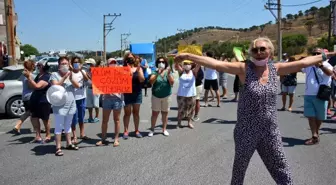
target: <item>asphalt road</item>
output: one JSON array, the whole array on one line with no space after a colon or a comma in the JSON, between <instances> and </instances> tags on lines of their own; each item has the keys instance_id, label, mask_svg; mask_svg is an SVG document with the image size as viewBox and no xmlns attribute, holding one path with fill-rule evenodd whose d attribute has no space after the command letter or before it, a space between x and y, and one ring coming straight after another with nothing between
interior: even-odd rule
<instances>
[{"instance_id":1,"label":"asphalt road","mask_svg":"<svg viewBox=\"0 0 336 185\"><path fill-rule=\"evenodd\" d=\"M170 136L168 137L158 134L151 138L146 137L139 139L132 137L128 140L120 140L120 147L115 148L111 145L104 147L97 147L93 145L99 140L100 124L86 124L86 134L93 139L91 141L79 143L80 151L64 151L65 155L61 157L54 157L54 143L42 145L29 143L34 139L34 134L30 133L31 124L27 121L24 125L23 133L20 137L5 133L0 136L0 184L9 185L33 184L37 185L72 184L76 185L89 184L175 184L185 185L190 184L230 184L230 179L234 154L233 129L235 125L237 104L223 101L220 108L215 107L201 108L200 121L195 124L195 129L191 130L187 128L175 129L176 121L176 103L174 94L172 110L169 114L170 119L169 128ZM336 123L328 122L324 123L321 130L321 141L319 145L313 146L303 146L304 140L310 137L310 133L307 120L302 117L303 100L301 96L304 90L304 85L299 85L297 91L293 113L285 112L279 112L279 126L281 130L286 153L296 185L336 185ZM251 185L268 185L275 184L266 169L257 153L255 153L248 168L244 184ZM141 108L141 131L147 136L150 121L150 97L146 97ZM15 120L9 119L2 119L0 123L0 131L6 132L12 128ZM229 90L232 91L233 77L229 77ZM113 132L113 126L111 122L109 132ZM280 96L279 101L278 108L280 108ZM131 129L135 127L131 123ZM156 131L160 132L159 126Z\"/></svg>"}]
</instances>

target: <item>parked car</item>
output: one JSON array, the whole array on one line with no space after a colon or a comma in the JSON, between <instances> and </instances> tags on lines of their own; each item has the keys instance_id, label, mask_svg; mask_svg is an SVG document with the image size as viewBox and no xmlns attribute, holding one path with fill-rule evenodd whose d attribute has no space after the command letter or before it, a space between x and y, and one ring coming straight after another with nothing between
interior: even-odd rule
<instances>
[{"instance_id":1,"label":"parked car","mask_svg":"<svg viewBox=\"0 0 336 185\"><path fill-rule=\"evenodd\" d=\"M24 77L22 73L24 69L25 68L21 65L13 65L15 66L10 66L3 68L3 70L0 74L0 113L4 113L11 117L19 117L25 113L25 110L23 105L22 96L22 80ZM50 67L49 72L54 72L58 70L58 63L56 62L49 62L48 64ZM35 75L39 74L37 70L36 69L33 73Z\"/></svg>"}]
</instances>

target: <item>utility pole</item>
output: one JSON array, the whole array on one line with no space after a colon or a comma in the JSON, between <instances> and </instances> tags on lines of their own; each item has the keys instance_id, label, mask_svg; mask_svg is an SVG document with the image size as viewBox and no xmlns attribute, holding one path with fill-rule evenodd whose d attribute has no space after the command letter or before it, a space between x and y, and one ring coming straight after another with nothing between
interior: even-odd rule
<instances>
[{"instance_id":1,"label":"utility pole","mask_svg":"<svg viewBox=\"0 0 336 185\"><path fill-rule=\"evenodd\" d=\"M182 34L182 38L180 38L186 42L187 46L188 44L187 40L185 40L184 35L184 33L188 30L184 29L178 29L176 30Z\"/></svg>"},{"instance_id":2,"label":"utility pole","mask_svg":"<svg viewBox=\"0 0 336 185\"><path fill-rule=\"evenodd\" d=\"M275 18L277 22L278 30L278 36L277 40L278 46L278 60L281 61L282 59L282 34L281 21L282 17L281 8L281 0L277 0L277 3L274 3L275 0L268 0L268 2L264 7L271 12L271 13ZM271 10L277 10L277 13L279 14L275 15L275 13Z\"/></svg>"},{"instance_id":3,"label":"utility pole","mask_svg":"<svg viewBox=\"0 0 336 185\"><path fill-rule=\"evenodd\" d=\"M130 33L125 33L121 34L121 51L120 49L121 53L120 51L121 55L119 56L123 57L123 45L125 45L125 50L127 47L126 46L127 42L127 38L132 34Z\"/></svg>"},{"instance_id":4,"label":"utility pole","mask_svg":"<svg viewBox=\"0 0 336 185\"><path fill-rule=\"evenodd\" d=\"M121 16L120 12L119 14L113 13L115 14L111 14L103 15L103 51L104 49L103 54L103 62L106 62L106 38L107 36L110 32L111 31L115 29L113 26L113 23L117 17ZM108 17L113 17L112 21L110 23L106 23L106 18Z\"/></svg>"},{"instance_id":5,"label":"utility pole","mask_svg":"<svg viewBox=\"0 0 336 185\"><path fill-rule=\"evenodd\" d=\"M332 19L335 19L334 14L335 16L334 12L335 4L335 0L330 0L330 11L329 18L328 33L328 48L331 48L331 36L333 30L333 34L334 36L336 32L336 30L334 30L331 29L336 25L332 26L334 22L335 25L335 20Z\"/></svg>"},{"instance_id":6,"label":"utility pole","mask_svg":"<svg viewBox=\"0 0 336 185\"><path fill-rule=\"evenodd\" d=\"M13 18L15 13L14 11L14 7L13 0L5 0L5 7L6 27L7 43L7 47L9 51L9 53L8 51L10 57L8 58L9 62L9 65L16 65L15 45L15 38L14 27L14 23Z\"/></svg>"}]
</instances>

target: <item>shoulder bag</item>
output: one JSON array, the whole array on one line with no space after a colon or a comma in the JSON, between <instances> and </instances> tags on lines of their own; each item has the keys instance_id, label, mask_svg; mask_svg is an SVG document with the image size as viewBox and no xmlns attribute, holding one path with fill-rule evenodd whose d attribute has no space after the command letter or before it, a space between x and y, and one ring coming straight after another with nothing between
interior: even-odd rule
<instances>
[{"instance_id":1,"label":"shoulder bag","mask_svg":"<svg viewBox=\"0 0 336 185\"><path fill-rule=\"evenodd\" d=\"M329 101L331 96L331 87L327 86L329 85L320 84L318 77L316 73L315 67L313 67L314 72L315 76L316 79L319 85L318 93L317 94L317 98L324 101Z\"/></svg>"}]
</instances>

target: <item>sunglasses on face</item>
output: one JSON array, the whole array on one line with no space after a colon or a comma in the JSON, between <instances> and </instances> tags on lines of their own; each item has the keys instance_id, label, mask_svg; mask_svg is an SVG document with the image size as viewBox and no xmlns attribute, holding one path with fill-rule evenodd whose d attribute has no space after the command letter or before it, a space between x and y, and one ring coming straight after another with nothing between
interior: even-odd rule
<instances>
[{"instance_id":1,"label":"sunglasses on face","mask_svg":"<svg viewBox=\"0 0 336 185\"><path fill-rule=\"evenodd\" d=\"M318 53L316 52L311 54L314 56L319 55L322 53Z\"/></svg>"},{"instance_id":2,"label":"sunglasses on face","mask_svg":"<svg viewBox=\"0 0 336 185\"><path fill-rule=\"evenodd\" d=\"M265 47L254 47L256 48L252 48L251 52L252 50L252 53L256 53L255 54L259 52L265 52L267 48Z\"/></svg>"},{"instance_id":3,"label":"sunglasses on face","mask_svg":"<svg viewBox=\"0 0 336 185\"><path fill-rule=\"evenodd\" d=\"M164 63L164 61L158 61L158 63Z\"/></svg>"}]
</instances>

